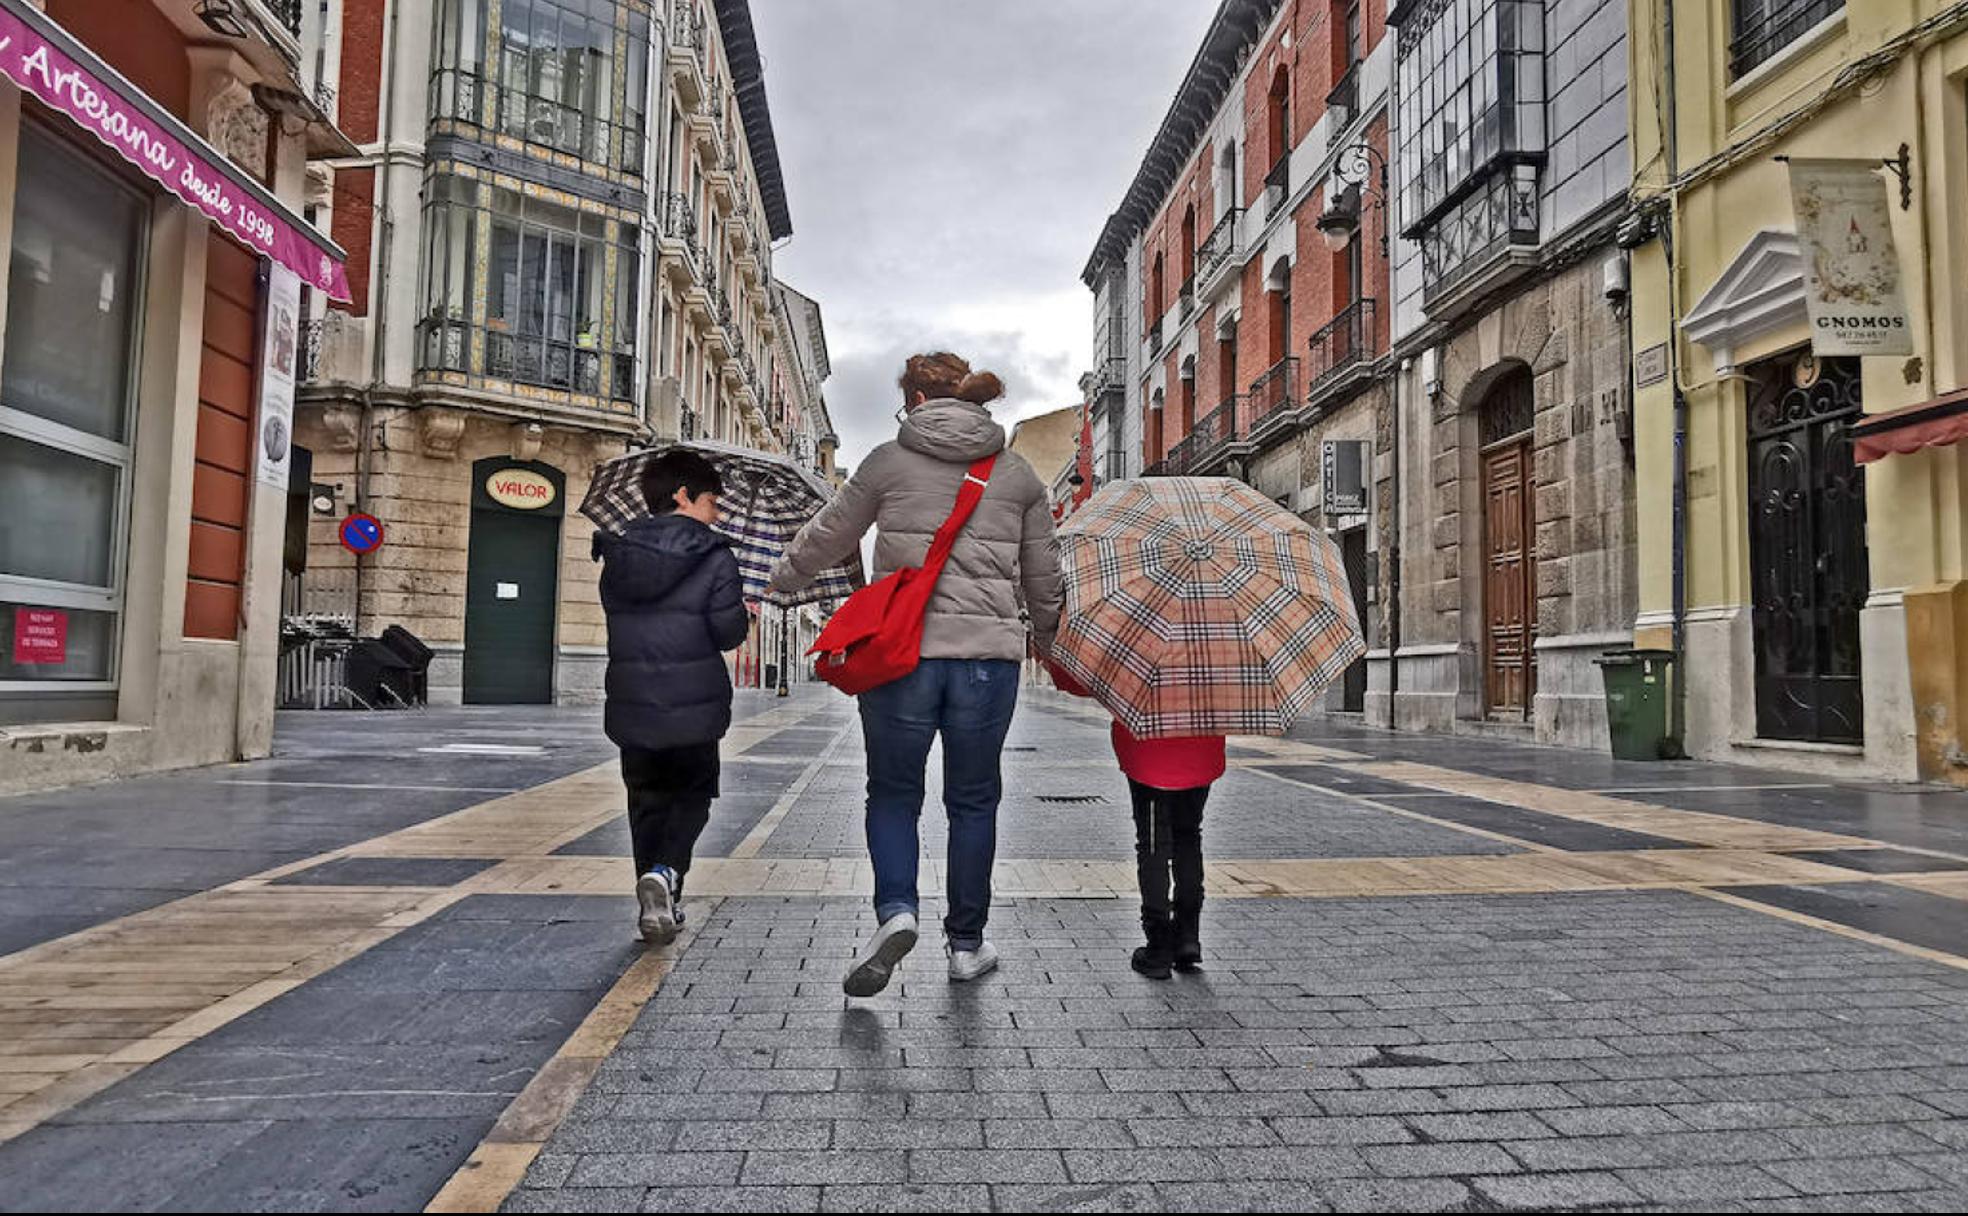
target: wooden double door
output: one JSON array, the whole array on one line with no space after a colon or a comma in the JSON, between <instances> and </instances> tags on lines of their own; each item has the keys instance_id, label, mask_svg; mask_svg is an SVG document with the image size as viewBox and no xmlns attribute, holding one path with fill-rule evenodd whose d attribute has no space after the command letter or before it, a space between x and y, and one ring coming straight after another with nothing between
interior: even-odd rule
<instances>
[{"instance_id":1,"label":"wooden double door","mask_svg":"<svg viewBox=\"0 0 1968 1216\"><path fill-rule=\"evenodd\" d=\"M1493 716L1528 717L1535 688L1535 657L1533 648L1536 632L1534 483L1530 435L1524 435L1487 447L1482 454L1483 516L1484 680L1487 711Z\"/></svg>"}]
</instances>

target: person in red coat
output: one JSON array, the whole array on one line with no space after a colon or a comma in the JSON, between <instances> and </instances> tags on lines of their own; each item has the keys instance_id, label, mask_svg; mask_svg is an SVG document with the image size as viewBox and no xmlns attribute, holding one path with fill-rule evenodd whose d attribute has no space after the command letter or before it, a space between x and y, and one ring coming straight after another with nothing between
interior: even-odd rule
<instances>
[{"instance_id":1,"label":"person in red coat","mask_svg":"<svg viewBox=\"0 0 1968 1216\"><path fill-rule=\"evenodd\" d=\"M1145 945L1132 953L1132 969L1149 978L1167 980L1174 970L1193 972L1201 966L1200 919L1204 898L1203 813L1212 786L1227 770L1225 737L1218 735L1143 740L1135 737L1117 719L1112 726L1112 741L1121 769L1129 780L1136 834L1136 855ZM1088 697L1092 694L1058 666L1046 664L1057 688L1072 695Z\"/></svg>"}]
</instances>

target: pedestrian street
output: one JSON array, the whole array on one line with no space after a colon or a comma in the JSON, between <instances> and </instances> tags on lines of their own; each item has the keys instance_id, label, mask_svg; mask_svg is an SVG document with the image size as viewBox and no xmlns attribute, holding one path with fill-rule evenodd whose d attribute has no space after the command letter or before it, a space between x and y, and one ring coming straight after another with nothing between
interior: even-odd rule
<instances>
[{"instance_id":1,"label":"pedestrian street","mask_svg":"<svg viewBox=\"0 0 1968 1216\"><path fill-rule=\"evenodd\" d=\"M1957 1210L1968 1198L1968 823L1958 794L1695 764L1639 764L1482 738L1400 736L1318 718L1281 740L1237 740L1204 824L1210 865L1202 973L1156 984L1127 969L1138 935L1126 792L1107 751L1105 721L1081 703L1029 687L1008 747L992 931L1004 966L971 986L950 984L932 932L879 998L844 999L839 974L873 923L860 825L861 745L850 702L826 691L740 696L721 798L690 876L684 935L662 950L637 941L621 787L591 711L484 709L286 718L276 759L1 803L0 1208L27 1209L645 1210L1436 1209L1607 1206ZM933 787L923 830L925 930L939 917L943 833Z\"/></svg>"}]
</instances>

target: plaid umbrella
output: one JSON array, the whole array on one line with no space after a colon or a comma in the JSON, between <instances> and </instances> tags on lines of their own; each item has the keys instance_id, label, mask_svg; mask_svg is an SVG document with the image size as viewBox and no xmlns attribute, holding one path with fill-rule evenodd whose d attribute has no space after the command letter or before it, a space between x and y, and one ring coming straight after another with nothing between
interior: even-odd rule
<instances>
[{"instance_id":1,"label":"plaid umbrella","mask_svg":"<svg viewBox=\"0 0 1968 1216\"><path fill-rule=\"evenodd\" d=\"M641 471L652 458L680 446L710 459L725 484L720 498L718 531L732 540L747 596L780 607L842 599L865 584L859 553L824 573L809 589L791 598L765 592L771 571L799 529L827 503L834 491L824 480L784 457L716 442L696 441L631 452L598 466L580 511L606 530L618 533L651 513L641 491Z\"/></svg>"},{"instance_id":2,"label":"plaid umbrella","mask_svg":"<svg viewBox=\"0 0 1968 1216\"><path fill-rule=\"evenodd\" d=\"M1140 739L1215 734L1278 735L1366 648L1337 546L1296 517L1241 482L1215 478L1154 478L1110 484L1061 527L1059 534L1066 579L1066 610L1052 657Z\"/></svg>"}]
</instances>

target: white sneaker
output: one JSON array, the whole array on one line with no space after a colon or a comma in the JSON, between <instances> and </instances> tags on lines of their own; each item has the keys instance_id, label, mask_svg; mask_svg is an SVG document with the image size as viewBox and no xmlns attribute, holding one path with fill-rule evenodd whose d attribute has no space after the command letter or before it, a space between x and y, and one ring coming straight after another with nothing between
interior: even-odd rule
<instances>
[{"instance_id":1,"label":"white sneaker","mask_svg":"<svg viewBox=\"0 0 1968 1216\"><path fill-rule=\"evenodd\" d=\"M871 939L865 951L858 956L843 981L843 989L848 996L858 998L871 997L883 991L890 981L894 970L916 945L919 937L918 921L914 914L901 913L884 922Z\"/></svg>"},{"instance_id":2,"label":"white sneaker","mask_svg":"<svg viewBox=\"0 0 1968 1216\"><path fill-rule=\"evenodd\" d=\"M996 970L999 964L999 955L994 945L986 940L974 951L949 951L949 978L956 982L967 982L975 980Z\"/></svg>"},{"instance_id":3,"label":"white sneaker","mask_svg":"<svg viewBox=\"0 0 1968 1216\"><path fill-rule=\"evenodd\" d=\"M645 943L664 946L674 940L679 930L680 918L675 905L676 875L667 866L657 866L638 880L637 891L639 906L639 932Z\"/></svg>"}]
</instances>

